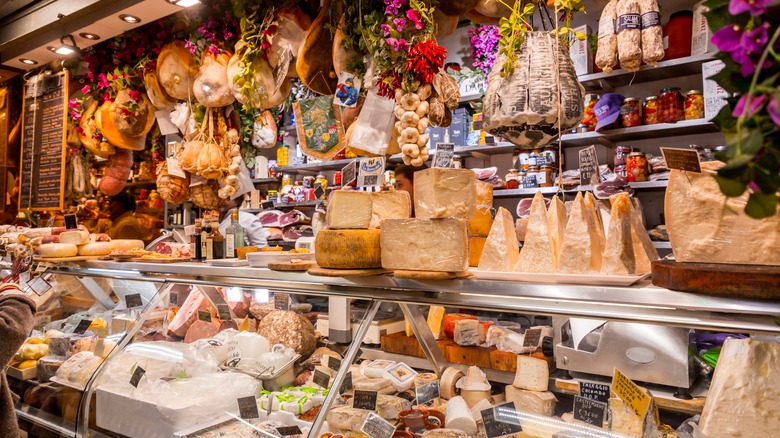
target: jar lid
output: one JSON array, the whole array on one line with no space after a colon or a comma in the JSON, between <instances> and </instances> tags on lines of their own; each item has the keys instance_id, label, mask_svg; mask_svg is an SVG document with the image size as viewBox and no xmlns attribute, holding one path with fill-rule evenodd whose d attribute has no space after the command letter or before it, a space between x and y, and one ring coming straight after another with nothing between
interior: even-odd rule
<instances>
[{"instance_id":1,"label":"jar lid","mask_svg":"<svg viewBox=\"0 0 780 438\"><path fill-rule=\"evenodd\" d=\"M629 155L629 157L634 156L645 156L645 153L641 152L631 152Z\"/></svg>"},{"instance_id":2,"label":"jar lid","mask_svg":"<svg viewBox=\"0 0 780 438\"><path fill-rule=\"evenodd\" d=\"M686 95L694 94L695 95L699 95L703 94L701 90L691 90L687 92L686 91Z\"/></svg>"},{"instance_id":3,"label":"jar lid","mask_svg":"<svg viewBox=\"0 0 780 438\"><path fill-rule=\"evenodd\" d=\"M669 87L662 89L662 93L673 91L680 91L680 88L678 87Z\"/></svg>"},{"instance_id":4,"label":"jar lid","mask_svg":"<svg viewBox=\"0 0 780 438\"><path fill-rule=\"evenodd\" d=\"M645 101L657 100L658 96L657 95L653 95L651 96L647 96L645 99Z\"/></svg>"},{"instance_id":5,"label":"jar lid","mask_svg":"<svg viewBox=\"0 0 780 438\"><path fill-rule=\"evenodd\" d=\"M631 147L627 146L619 146L615 149L618 151L623 152L629 152L631 151Z\"/></svg>"},{"instance_id":6,"label":"jar lid","mask_svg":"<svg viewBox=\"0 0 780 438\"><path fill-rule=\"evenodd\" d=\"M634 97L628 97L623 100L623 104L624 103L638 102L639 100L638 98Z\"/></svg>"},{"instance_id":7,"label":"jar lid","mask_svg":"<svg viewBox=\"0 0 780 438\"><path fill-rule=\"evenodd\" d=\"M537 171L538 173L539 167L537 166L530 166L528 171L530 172L533 171Z\"/></svg>"},{"instance_id":8,"label":"jar lid","mask_svg":"<svg viewBox=\"0 0 780 438\"><path fill-rule=\"evenodd\" d=\"M547 169L552 169L552 166L547 164L543 165L541 167L542 170Z\"/></svg>"}]
</instances>

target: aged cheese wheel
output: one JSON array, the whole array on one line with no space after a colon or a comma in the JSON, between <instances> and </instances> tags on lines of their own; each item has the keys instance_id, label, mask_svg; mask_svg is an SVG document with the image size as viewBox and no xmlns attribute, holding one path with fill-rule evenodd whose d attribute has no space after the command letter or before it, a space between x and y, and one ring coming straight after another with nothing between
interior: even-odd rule
<instances>
[{"instance_id":1,"label":"aged cheese wheel","mask_svg":"<svg viewBox=\"0 0 780 438\"><path fill-rule=\"evenodd\" d=\"M52 243L44 244L39 246L38 251L41 257L48 258L71 257L78 255L78 248L75 244Z\"/></svg>"},{"instance_id":2,"label":"aged cheese wheel","mask_svg":"<svg viewBox=\"0 0 780 438\"><path fill-rule=\"evenodd\" d=\"M138 249L144 249L144 243L142 240L128 239L115 239L110 242L111 246L111 251Z\"/></svg>"},{"instance_id":3,"label":"aged cheese wheel","mask_svg":"<svg viewBox=\"0 0 780 438\"><path fill-rule=\"evenodd\" d=\"M73 230L64 232L59 235L59 243L66 244L81 245L85 244L89 242L89 232L84 230Z\"/></svg>"},{"instance_id":4,"label":"aged cheese wheel","mask_svg":"<svg viewBox=\"0 0 780 438\"><path fill-rule=\"evenodd\" d=\"M440 383L440 391L441 397L448 400L457 395L458 391L455 384L464 376L463 372L456 368L450 367L443 372Z\"/></svg>"},{"instance_id":5,"label":"aged cheese wheel","mask_svg":"<svg viewBox=\"0 0 780 438\"><path fill-rule=\"evenodd\" d=\"M111 253L112 247L112 242L96 242L85 244L79 247L78 251L78 255L83 256L92 256L107 255Z\"/></svg>"},{"instance_id":6,"label":"aged cheese wheel","mask_svg":"<svg viewBox=\"0 0 780 438\"><path fill-rule=\"evenodd\" d=\"M317 235L315 242L315 257L318 265L323 268L342 269L358 269L381 268L380 230L376 229L367 230L321 230Z\"/></svg>"}]
</instances>

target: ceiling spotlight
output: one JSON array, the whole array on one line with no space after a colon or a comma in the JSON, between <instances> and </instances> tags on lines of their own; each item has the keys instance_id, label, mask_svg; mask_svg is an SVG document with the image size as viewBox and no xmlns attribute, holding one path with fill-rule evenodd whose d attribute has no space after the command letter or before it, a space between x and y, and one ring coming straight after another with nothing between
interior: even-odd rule
<instances>
[{"instance_id":1,"label":"ceiling spotlight","mask_svg":"<svg viewBox=\"0 0 780 438\"><path fill-rule=\"evenodd\" d=\"M54 49L54 53L64 56L66 56L80 51L72 35L69 34L60 38L60 46Z\"/></svg>"},{"instance_id":2,"label":"ceiling spotlight","mask_svg":"<svg viewBox=\"0 0 780 438\"><path fill-rule=\"evenodd\" d=\"M20 58L19 61L25 64L30 65L34 65L38 64L38 62L34 60L26 58Z\"/></svg>"},{"instance_id":3,"label":"ceiling spotlight","mask_svg":"<svg viewBox=\"0 0 780 438\"><path fill-rule=\"evenodd\" d=\"M86 39L91 40L99 40L100 38L100 36L93 33L83 32L78 34L80 35L79 36Z\"/></svg>"},{"instance_id":4,"label":"ceiling spotlight","mask_svg":"<svg viewBox=\"0 0 780 438\"><path fill-rule=\"evenodd\" d=\"M142 21L139 17L127 14L121 14L118 18L128 23L134 24L139 23Z\"/></svg>"},{"instance_id":5,"label":"ceiling spotlight","mask_svg":"<svg viewBox=\"0 0 780 438\"><path fill-rule=\"evenodd\" d=\"M172 4L182 7L186 8L201 3L200 0L165 0Z\"/></svg>"}]
</instances>

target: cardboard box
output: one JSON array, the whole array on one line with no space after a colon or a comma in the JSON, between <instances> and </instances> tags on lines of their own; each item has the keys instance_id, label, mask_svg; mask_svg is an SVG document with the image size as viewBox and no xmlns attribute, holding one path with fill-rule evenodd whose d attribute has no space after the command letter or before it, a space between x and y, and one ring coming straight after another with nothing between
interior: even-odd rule
<instances>
[{"instance_id":1,"label":"cardboard box","mask_svg":"<svg viewBox=\"0 0 780 438\"><path fill-rule=\"evenodd\" d=\"M570 54L574 67L576 75L580 76L583 75L593 73L594 55L588 40L579 40L572 37L573 39L570 49ZM572 29L576 32L582 32L589 36L592 30L586 24Z\"/></svg>"},{"instance_id":2,"label":"cardboard box","mask_svg":"<svg viewBox=\"0 0 780 438\"><path fill-rule=\"evenodd\" d=\"M711 42L712 33L708 26L707 18L704 14L710 10L704 5L704 1L694 5L693 12L693 17L691 47L691 55L693 56L717 52L717 50Z\"/></svg>"},{"instance_id":3,"label":"cardboard box","mask_svg":"<svg viewBox=\"0 0 780 438\"><path fill-rule=\"evenodd\" d=\"M728 103L725 99L729 97L729 93L722 88L714 81L708 78L720 72L726 66L721 60L714 60L702 63L703 89L703 93L705 113L705 119L709 121L713 118L720 112L721 108Z\"/></svg>"},{"instance_id":4,"label":"cardboard box","mask_svg":"<svg viewBox=\"0 0 780 438\"><path fill-rule=\"evenodd\" d=\"M467 142L468 133L470 130L470 123L471 121L465 108L458 108L452 112L452 122L449 128L450 138L450 143L452 143L456 146L464 146Z\"/></svg>"},{"instance_id":5,"label":"cardboard box","mask_svg":"<svg viewBox=\"0 0 780 438\"><path fill-rule=\"evenodd\" d=\"M446 143L445 138L446 128L438 127L428 127L429 141L429 148L431 151L435 150L437 143Z\"/></svg>"}]
</instances>

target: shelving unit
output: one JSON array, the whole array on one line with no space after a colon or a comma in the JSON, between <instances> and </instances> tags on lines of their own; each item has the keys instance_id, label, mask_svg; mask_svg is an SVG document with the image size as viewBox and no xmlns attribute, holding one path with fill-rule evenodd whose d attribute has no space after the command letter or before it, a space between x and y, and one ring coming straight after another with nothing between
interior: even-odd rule
<instances>
[{"instance_id":1,"label":"shelving unit","mask_svg":"<svg viewBox=\"0 0 780 438\"><path fill-rule=\"evenodd\" d=\"M302 207L316 207L319 203L324 202L321 200L317 200L313 201L298 202L290 203L286 203L278 202L274 201L274 208L282 208L287 207L291 208Z\"/></svg>"},{"instance_id":2,"label":"shelving unit","mask_svg":"<svg viewBox=\"0 0 780 438\"><path fill-rule=\"evenodd\" d=\"M257 185L270 184L280 184L281 182L279 179L275 178L257 178L252 180L253 184Z\"/></svg>"},{"instance_id":3,"label":"shelving unit","mask_svg":"<svg viewBox=\"0 0 780 438\"><path fill-rule=\"evenodd\" d=\"M643 82L660 80L701 73L701 63L715 59L713 52L702 55L692 56L672 60L659 62L656 66L642 65L636 73L621 69L617 69L609 73L596 73L579 76L579 81L587 91L612 91L617 87Z\"/></svg>"},{"instance_id":4,"label":"shelving unit","mask_svg":"<svg viewBox=\"0 0 780 438\"><path fill-rule=\"evenodd\" d=\"M514 189L509 190L505 189L493 191L493 198L533 197L537 191L541 191L545 195L555 194L559 191L559 187L543 187L541 188L536 188ZM659 181L635 182L628 183L634 190L662 190L666 188L668 184L667 180ZM569 189L564 189L563 193L573 193L589 191L593 190L594 186L579 186Z\"/></svg>"},{"instance_id":5,"label":"shelving unit","mask_svg":"<svg viewBox=\"0 0 780 438\"><path fill-rule=\"evenodd\" d=\"M591 131L582 133L564 134L561 138L564 147L586 146L598 143L612 148L617 142L652 139L662 137L715 133L719 132L714 124L703 119L696 119L670 123L665 123L607 130L600 132Z\"/></svg>"}]
</instances>

